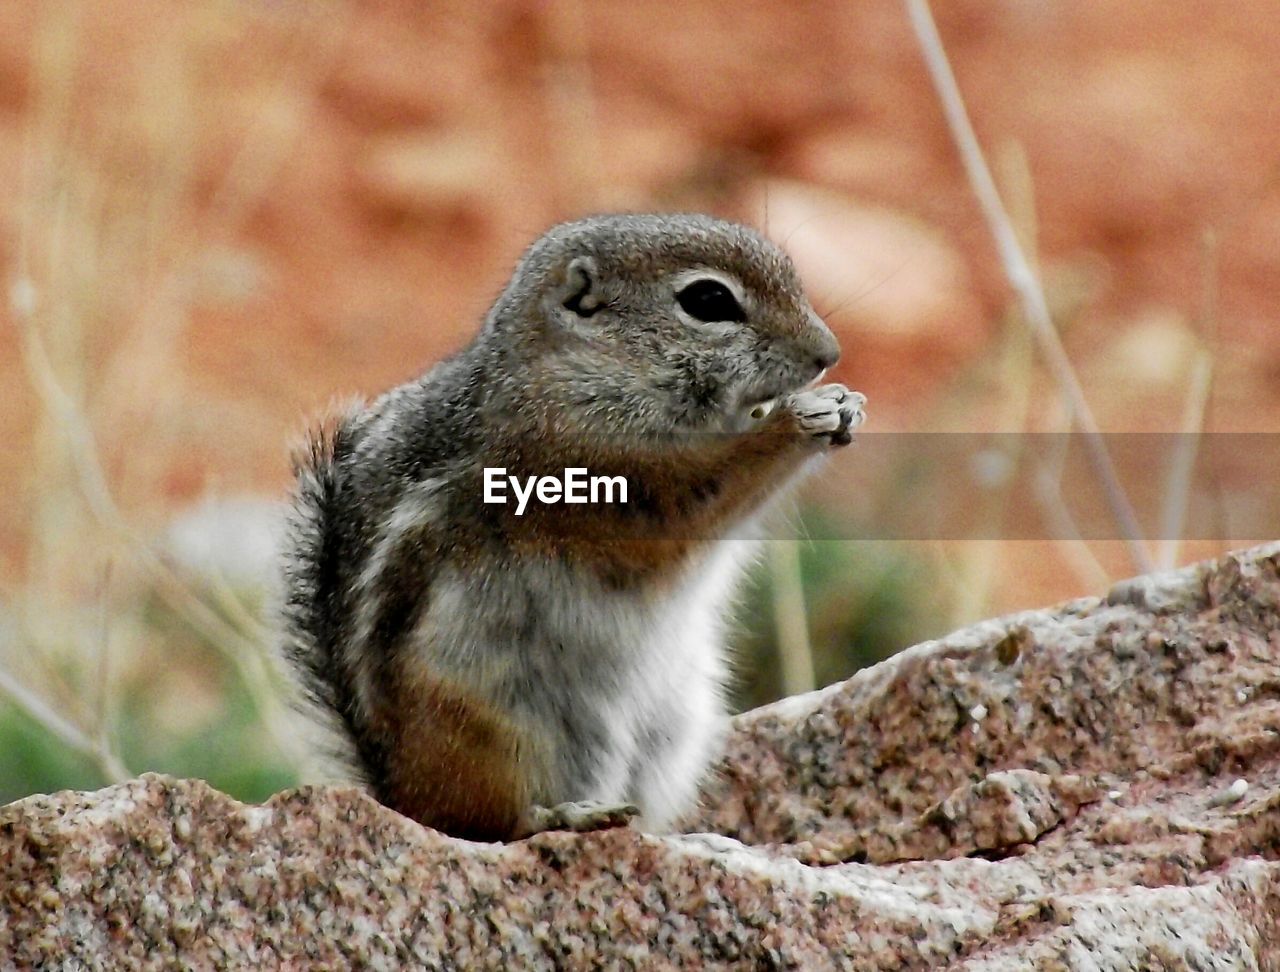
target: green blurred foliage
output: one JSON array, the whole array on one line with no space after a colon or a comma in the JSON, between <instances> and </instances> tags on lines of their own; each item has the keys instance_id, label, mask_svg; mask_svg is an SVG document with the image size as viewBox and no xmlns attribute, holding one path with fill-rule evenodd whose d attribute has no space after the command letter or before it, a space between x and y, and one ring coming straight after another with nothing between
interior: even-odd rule
<instances>
[{"instance_id":1,"label":"green blurred foliage","mask_svg":"<svg viewBox=\"0 0 1280 972\"><path fill-rule=\"evenodd\" d=\"M802 540L799 555L816 688L840 681L929 635L929 619L916 613L930 582L925 567L890 544L874 541ZM744 589L733 639L736 675L732 688L734 708L740 712L779 699L783 694L774 614L775 605L770 572L763 563L754 568Z\"/></svg>"},{"instance_id":2,"label":"green blurred foliage","mask_svg":"<svg viewBox=\"0 0 1280 972\"><path fill-rule=\"evenodd\" d=\"M261 725L244 689L231 684L217 714L177 733L159 731L149 716L151 699L137 686L122 700L111 737L122 760L133 772L156 772L205 779L217 788L241 800L258 803L281 789L297 784L297 773L263 744ZM0 805L33 793L48 793L63 789L92 790L105 785L102 773L89 758L66 747L41 725L12 705L0 705Z\"/></svg>"},{"instance_id":3,"label":"green blurred foliage","mask_svg":"<svg viewBox=\"0 0 1280 972\"><path fill-rule=\"evenodd\" d=\"M127 657L110 657L113 672L106 702L111 746L133 773L154 772L202 779L238 799L256 803L298 782L297 772L279 752L267 733L242 675L224 651L212 646L155 596L144 596L136 611L148 636ZM96 789L108 782L92 758L68 748L42 725L15 706L0 699L0 804L37 792ZM71 712L48 696L45 701L83 729L101 678L96 653L59 666L57 679L78 703Z\"/></svg>"},{"instance_id":4,"label":"green blurred foliage","mask_svg":"<svg viewBox=\"0 0 1280 972\"><path fill-rule=\"evenodd\" d=\"M102 785L101 775L87 759L67 748L41 725L13 706L0 704L0 804L38 792L47 793L65 789L91 789Z\"/></svg>"}]
</instances>

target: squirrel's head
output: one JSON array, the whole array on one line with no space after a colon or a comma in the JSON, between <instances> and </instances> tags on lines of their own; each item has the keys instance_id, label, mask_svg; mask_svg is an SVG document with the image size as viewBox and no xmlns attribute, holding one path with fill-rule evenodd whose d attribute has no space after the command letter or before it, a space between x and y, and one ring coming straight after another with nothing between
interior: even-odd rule
<instances>
[{"instance_id":1,"label":"squirrel's head","mask_svg":"<svg viewBox=\"0 0 1280 972\"><path fill-rule=\"evenodd\" d=\"M682 428L744 427L761 405L814 381L840 357L837 342L805 297L792 262L778 247L746 227L699 214L602 215L556 226L530 246L489 316L485 334L502 335L501 346L516 347L527 376L561 404L629 409L635 416Z\"/></svg>"}]
</instances>

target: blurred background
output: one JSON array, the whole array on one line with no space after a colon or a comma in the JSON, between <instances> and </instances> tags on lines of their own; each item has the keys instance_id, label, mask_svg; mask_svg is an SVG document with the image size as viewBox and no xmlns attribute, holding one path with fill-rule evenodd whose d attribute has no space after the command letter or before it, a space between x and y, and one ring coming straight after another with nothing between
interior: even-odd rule
<instances>
[{"instance_id":1,"label":"blurred background","mask_svg":"<svg viewBox=\"0 0 1280 972\"><path fill-rule=\"evenodd\" d=\"M836 378L870 397L867 435L1060 432L1071 427L1058 384L1037 353L958 160L902 4L703 0L679 4L609 0L382 0L9 0L0 14L0 390L0 801L63 787L88 788L145 769L203 777L241 798L259 799L310 774L271 667L269 603L278 508L290 481L288 455L308 421L340 396L375 393L410 377L466 341L524 245L554 221L604 209L693 209L754 223L787 247L845 350ZM949 0L937 12L941 33L1012 220L1035 265L1074 369L1102 429L1118 433L1280 431L1280 77L1280 7L1273 2ZM1130 543L1073 529L1070 494L1039 466L1043 529L1030 535L895 539L850 511L893 508L909 483L942 495L969 472L946 462L863 466L856 448L810 485L786 534L811 539L770 544L740 615L739 708L838 679L911 643L987 616L1090 594L1137 570ZM1241 544L1238 534L1182 541L1167 532L1149 544L1152 564L1185 563ZM1177 493L1177 470L1129 468L1125 486Z\"/></svg>"}]
</instances>

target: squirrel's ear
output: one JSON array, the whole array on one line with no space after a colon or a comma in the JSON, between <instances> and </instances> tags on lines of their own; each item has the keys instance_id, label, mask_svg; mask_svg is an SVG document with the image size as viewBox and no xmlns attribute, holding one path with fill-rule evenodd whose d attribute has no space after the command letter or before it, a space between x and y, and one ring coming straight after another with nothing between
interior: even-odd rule
<instances>
[{"instance_id":1,"label":"squirrel's ear","mask_svg":"<svg viewBox=\"0 0 1280 972\"><path fill-rule=\"evenodd\" d=\"M564 309L581 318L589 318L602 308L604 302L599 290L599 275L596 263L590 256L581 256L573 259L565 269L563 282L559 292L559 303Z\"/></svg>"}]
</instances>

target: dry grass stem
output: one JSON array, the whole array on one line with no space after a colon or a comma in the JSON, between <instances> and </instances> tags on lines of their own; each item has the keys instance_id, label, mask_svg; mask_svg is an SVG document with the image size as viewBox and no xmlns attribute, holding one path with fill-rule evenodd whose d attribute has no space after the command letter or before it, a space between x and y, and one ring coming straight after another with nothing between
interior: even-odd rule
<instances>
[{"instance_id":1,"label":"dry grass stem","mask_svg":"<svg viewBox=\"0 0 1280 972\"><path fill-rule=\"evenodd\" d=\"M556 134L550 140L549 150L558 155L560 177L555 187L559 198L552 200L558 211L565 213L594 210L601 207L601 182L599 170L599 125L590 58L590 31L583 0L555 0L545 6L544 36L549 50L545 86L547 100L548 132ZM559 137L565 131L574 133L572 138Z\"/></svg>"},{"instance_id":2,"label":"dry grass stem","mask_svg":"<svg viewBox=\"0 0 1280 972\"><path fill-rule=\"evenodd\" d=\"M1080 532L1073 516L1061 493L1060 479L1045 462L1036 468L1034 483L1039 504L1048 521L1049 532L1057 542L1065 560L1087 590L1096 591L1107 589L1110 582L1109 574L1095 556Z\"/></svg>"},{"instance_id":3,"label":"dry grass stem","mask_svg":"<svg viewBox=\"0 0 1280 972\"><path fill-rule=\"evenodd\" d=\"M993 485L985 498L986 536L967 545L963 555L964 563L957 574L957 592L951 613L952 629L985 617L1000 558L1002 530L1017 469L1025 458L1020 439L1013 439L1013 448L1006 454L1011 472L1002 482ZM998 385L1003 392L995 425L996 429L1025 430L1030 419L1033 396L1032 350L1026 328L1022 323L1006 320L994 354ZM997 158L998 171L1015 215L1015 224L1030 260L1035 261L1038 247L1038 232L1033 181L1025 153L1017 143L1009 143Z\"/></svg>"},{"instance_id":4,"label":"dry grass stem","mask_svg":"<svg viewBox=\"0 0 1280 972\"><path fill-rule=\"evenodd\" d=\"M111 623L110 588L113 565L109 560L103 572L99 595L99 605L100 609L97 669L93 690L95 702L93 716L94 737L100 753L105 755L110 752L110 698L109 685L110 681Z\"/></svg>"},{"instance_id":5,"label":"dry grass stem","mask_svg":"<svg viewBox=\"0 0 1280 972\"><path fill-rule=\"evenodd\" d=\"M950 131L959 152L967 176L993 236L1007 278L1022 303L1025 318L1057 386L1083 436L1089 461L1098 477L1116 525L1127 546L1136 570L1145 573L1152 569L1152 561L1135 514L1116 473L1097 424L1054 325L1042 287L1017 238L1017 234L1005 210L971 124L935 24L927 0L904 0Z\"/></svg>"},{"instance_id":6,"label":"dry grass stem","mask_svg":"<svg viewBox=\"0 0 1280 972\"><path fill-rule=\"evenodd\" d=\"M332 4L304 19L260 106L237 140L235 153L205 205L191 209L196 183L192 152L206 114L190 63L204 55L188 28L211 9L197 4L160 30L153 58L139 66L138 89L116 126L86 140L72 124L86 10L79 0L52 4L39 32L35 62L38 95L27 137L24 173L28 210L21 221L13 299L25 369L42 408L33 478L39 485L28 587L62 588L75 567L66 544L85 543L84 528L95 523L103 531L90 539L110 557L120 550L165 605L229 661L279 752L296 759L300 743L287 718L276 673L268 657L269 632L218 578L199 590L129 523L115 495L132 495L130 475L147 489L154 471L132 463L115 470L110 485L95 428L116 428L127 415L134 434L158 407L152 386L137 375L171 374L174 343L188 323L192 269L211 245L233 240L254 211L304 130L324 78L341 55L349 14L346 3ZM107 165L115 139L136 140L150 149L156 168L139 175L153 181L144 200L133 198L133 183L118 185ZM87 346L99 325L125 308L132 323L113 343L112 354L89 376ZM105 737L109 699L97 699L100 743ZM252 31L253 15L228 30ZM195 231L180 231L195 216ZM106 665L105 633L99 664Z\"/></svg>"},{"instance_id":7,"label":"dry grass stem","mask_svg":"<svg viewBox=\"0 0 1280 972\"><path fill-rule=\"evenodd\" d=\"M0 689L14 704L68 747L87 756L100 771L105 780L111 784L130 779L133 775L120 759L99 739L92 738L79 728L56 713L45 702L19 682L4 668L0 666Z\"/></svg>"},{"instance_id":8,"label":"dry grass stem","mask_svg":"<svg viewBox=\"0 0 1280 972\"><path fill-rule=\"evenodd\" d=\"M1166 477L1161 516L1161 541L1158 553L1158 565L1162 570L1176 566L1190 498L1191 485L1213 385L1214 357L1208 350L1199 349L1193 359L1179 432Z\"/></svg>"},{"instance_id":9,"label":"dry grass stem","mask_svg":"<svg viewBox=\"0 0 1280 972\"><path fill-rule=\"evenodd\" d=\"M1218 312L1218 243L1216 234L1209 230L1203 237L1201 253L1201 302L1199 328L1203 345L1197 351L1192 360L1176 446L1166 478L1161 517L1161 542L1156 561L1162 569L1173 568L1177 563L1190 495L1190 488L1199 451L1200 440L1207 422L1213 387Z\"/></svg>"},{"instance_id":10,"label":"dry grass stem","mask_svg":"<svg viewBox=\"0 0 1280 972\"><path fill-rule=\"evenodd\" d=\"M773 597L773 608L783 695L790 696L810 691L815 687L815 671L806 613L798 542L776 541L769 545L769 564Z\"/></svg>"},{"instance_id":11,"label":"dry grass stem","mask_svg":"<svg viewBox=\"0 0 1280 972\"><path fill-rule=\"evenodd\" d=\"M145 569L161 599L232 663L263 722L281 752L296 758L300 746L290 729L271 666L264 660L265 644L246 636L207 604L124 519L106 483L92 433L83 414L59 383L37 332L34 317L25 315L19 317L23 336L24 364L45 408L57 419L65 435L84 498L97 520L127 546L136 561Z\"/></svg>"}]
</instances>

